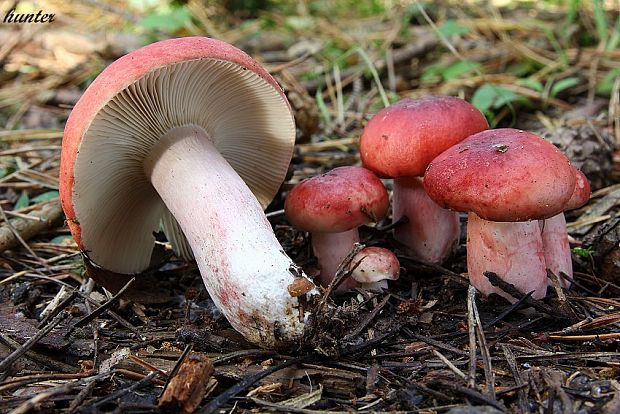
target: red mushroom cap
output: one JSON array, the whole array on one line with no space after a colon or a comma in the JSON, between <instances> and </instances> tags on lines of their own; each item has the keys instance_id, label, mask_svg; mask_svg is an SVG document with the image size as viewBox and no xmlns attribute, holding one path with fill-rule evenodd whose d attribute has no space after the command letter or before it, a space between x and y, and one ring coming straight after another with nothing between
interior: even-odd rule
<instances>
[{"instance_id":1,"label":"red mushroom cap","mask_svg":"<svg viewBox=\"0 0 620 414\"><path fill-rule=\"evenodd\" d=\"M584 173L579 170L574 169L575 175L575 187L572 195L568 202L567 207L566 205L565 210L570 210L578 208L582 206L587 203L590 197L591 193L590 183Z\"/></svg>"},{"instance_id":2,"label":"red mushroom cap","mask_svg":"<svg viewBox=\"0 0 620 414\"><path fill-rule=\"evenodd\" d=\"M360 152L363 165L380 176L392 178L422 176L428 164L440 153L471 135L488 128L488 124L482 113L472 105L459 98L447 96L429 96L417 100L405 99L380 111L372 117L364 129L360 142Z\"/></svg>"},{"instance_id":3,"label":"red mushroom cap","mask_svg":"<svg viewBox=\"0 0 620 414\"><path fill-rule=\"evenodd\" d=\"M375 222L383 218L387 213L389 202L388 194L380 179L372 172L363 167L338 167L324 174L304 180L293 188L287 197L285 204L285 210L288 220L296 227L304 231L337 233L347 231L369 222Z\"/></svg>"},{"instance_id":4,"label":"red mushroom cap","mask_svg":"<svg viewBox=\"0 0 620 414\"><path fill-rule=\"evenodd\" d=\"M563 211L575 188L575 176L574 169L565 155L550 143L531 133L519 130L506 128L484 131L469 137L460 143L448 149L431 162L424 177L424 186L430 197L442 207L458 211L472 211L485 220L507 222L549 218Z\"/></svg>"},{"instance_id":5,"label":"red mushroom cap","mask_svg":"<svg viewBox=\"0 0 620 414\"><path fill-rule=\"evenodd\" d=\"M396 255L389 250L381 247L366 247L356 254L351 262L351 266L359 263L351 273L351 277L359 283L374 283L383 280L394 280L398 279L400 272L400 264Z\"/></svg>"}]
</instances>

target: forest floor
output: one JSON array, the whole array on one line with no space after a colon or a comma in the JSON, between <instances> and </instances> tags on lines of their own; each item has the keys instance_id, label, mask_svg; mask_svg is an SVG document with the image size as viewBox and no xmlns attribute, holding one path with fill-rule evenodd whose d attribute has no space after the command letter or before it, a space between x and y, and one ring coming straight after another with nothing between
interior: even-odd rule
<instances>
[{"instance_id":1,"label":"forest floor","mask_svg":"<svg viewBox=\"0 0 620 414\"><path fill-rule=\"evenodd\" d=\"M113 0L46 1L28 5L56 15L52 24L5 24L0 27L0 193L0 412L178 412L161 395L175 386L174 375L190 390L178 398L184 411L275 411L300 413L370 411L442 413L620 413L620 218L617 214L620 204L620 6L616 1L520 3L466 2L270 2L267 10L251 9L264 2L133 2L122 8ZM332 298L341 311L311 343L325 346L275 352L254 347L234 332L209 299L195 265L172 256L164 243L158 244L161 262L145 276L157 284L134 300L111 294L89 280L81 255L66 226L58 200L58 173L63 126L85 87L114 59L150 41L189 34L215 37L238 46L260 61L283 85L295 113L298 135L289 177L266 212L285 251L312 276L317 273L307 234L294 230L281 213L286 193L299 181L338 166L359 165L358 141L364 124L379 109L402 98L441 94L463 97L484 112L492 127L517 127L537 133L557 144L589 178L594 193L586 206L566 214L576 276L569 291L550 289L545 300L523 297L514 305L497 296L485 297L468 288L464 239L452 258L441 266L425 264L403 255L384 223L361 229L363 244L388 247L400 254L402 276L380 295L360 290ZM9 11L1 4L2 17Z\"/></svg>"}]
</instances>

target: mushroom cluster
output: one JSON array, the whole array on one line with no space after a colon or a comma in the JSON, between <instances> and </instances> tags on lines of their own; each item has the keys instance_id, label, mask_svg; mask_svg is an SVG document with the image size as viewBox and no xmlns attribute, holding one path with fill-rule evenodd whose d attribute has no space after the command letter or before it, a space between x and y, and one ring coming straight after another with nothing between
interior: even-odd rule
<instances>
[{"instance_id":1,"label":"mushroom cluster","mask_svg":"<svg viewBox=\"0 0 620 414\"><path fill-rule=\"evenodd\" d=\"M360 154L363 165L381 177L394 178L392 219L395 225L394 236L406 253L430 262L439 263L447 258L458 241L460 231L458 212L468 212L467 239L467 263L471 283L484 294L497 293L511 300L507 293L491 285L484 273L493 272L519 290L536 298L544 298L548 284L547 269L558 276L562 287L569 287L572 279L572 263L563 211L579 207L587 202L590 192L588 181L556 147L533 134L515 129L489 129L486 119L475 107L456 97L432 96L416 100L405 99L380 111L369 120L360 139ZM359 203L353 208L349 202L353 193L367 193L358 189L349 194L350 185L342 180L337 169L332 172L303 182L292 190L287 199L286 211L291 223L301 229L312 232L313 247L321 268L321 283L326 286L333 277L335 270L359 238L356 230L348 230L362 224L362 219L350 225L350 216L330 216L334 221L326 222L322 215L342 211L371 211L369 207L364 210ZM320 196L311 202L308 194L310 188ZM373 222L384 215L372 213ZM346 287L352 287L357 274Z\"/></svg>"},{"instance_id":2,"label":"mushroom cluster","mask_svg":"<svg viewBox=\"0 0 620 414\"><path fill-rule=\"evenodd\" d=\"M295 136L294 120L284 93L274 79L245 53L224 42L200 36L161 41L134 51L108 66L85 92L72 111L64 130L60 177L61 202L72 234L85 257L99 269L110 270L96 280L105 286L119 288L113 276L138 274L149 266L154 243L153 233L162 226L178 257L195 258L207 290L232 326L250 341L262 347L286 347L300 342L312 312L303 306L319 291L283 250L263 212L284 179L291 158ZM571 284L572 266L563 211L585 204L590 194L588 180L552 145L530 133L512 129L489 130L485 117L469 103L454 97L429 97L417 100L404 100L377 113L364 129L359 146L363 167L341 167L299 183L288 195L285 205L286 216L295 227L312 233L312 246L319 263L321 284L328 285L359 239L358 227L385 218L389 207L389 196L379 177L394 178L393 221L400 222L393 235L410 254L431 262L444 261L458 241L460 225L456 211L468 211L468 265L471 283L484 293L498 292L484 277L484 271L494 271L522 291L543 298L547 285L546 270L565 275L563 286ZM348 264L351 277L344 287L381 288L399 276L400 265L394 252L375 246L362 249Z\"/></svg>"}]
</instances>

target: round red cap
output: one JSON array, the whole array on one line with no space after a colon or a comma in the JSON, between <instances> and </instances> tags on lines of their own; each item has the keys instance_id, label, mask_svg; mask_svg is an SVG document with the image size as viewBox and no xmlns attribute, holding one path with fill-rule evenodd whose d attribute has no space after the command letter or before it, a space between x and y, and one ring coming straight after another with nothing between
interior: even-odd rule
<instances>
[{"instance_id":1,"label":"round red cap","mask_svg":"<svg viewBox=\"0 0 620 414\"><path fill-rule=\"evenodd\" d=\"M293 225L301 230L313 232L330 232L335 233L347 231L369 222L375 222L383 218L387 213L389 202L388 194L380 179L373 173L365 168L349 166L336 168L324 174L304 180L293 188L287 197L285 204L285 213L288 219Z\"/></svg>"},{"instance_id":2,"label":"round red cap","mask_svg":"<svg viewBox=\"0 0 620 414\"><path fill-rule=\"evenodd\" d=\"M367 247L358 252L352 261L351 265L359 264L352 270L351 277L359 283L374 283L383 280L394 280L398 279L400 272L400 264L396 255L389 250L381 247Z\"/></svg>"},{"instance_id":3,"label":"round red cap","mask_svg":"<svg viewBox=\"0 0 620 414\"><path fill-rule=\"evenodd\" d=\"M417 100L405 99L380 111L372 117L364 129L360 142L360 152L363 165L380 176L392 178L422 176L427 166L437 155L471 135L488 128L488 124L482 113L469 103L459 98L447 96L429 96Z\"/></svg>"},{"instance_id":4,"label":"round red cap","mask_svg":"<svg viewBox=\"0 0 620 414\"><path fill-rule=\"evenodd\" d=\"M549 218L563 211L575 188L575 176L574 169L565 155L552 144L533 134L522 130L506 128L484 131L469 137L460 143L445 151L430 163L424 177L424 186L430 197L442 207L458 211L472 211L485 220L507 222Z\"/></svg>"}]
</instances>

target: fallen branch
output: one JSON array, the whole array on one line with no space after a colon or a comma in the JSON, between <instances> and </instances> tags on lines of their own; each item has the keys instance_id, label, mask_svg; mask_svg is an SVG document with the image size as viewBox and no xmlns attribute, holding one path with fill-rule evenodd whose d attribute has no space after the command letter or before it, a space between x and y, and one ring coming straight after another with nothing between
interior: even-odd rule
<instances>
[{"instance_id":1,"label":"fallen branch","mask_svg":"<svg viewBox=\"0 0 620 414\"><path fill-rule=\"evenodd\" d=\"M15 232L25 241L30 239L40 233L61 224L64 215L60 203L56 202L44 204L41 209L28 212L29 216L38 218L40 220L36 220L21 218L16 218L12 219L0 226L0 252L14 248L20 245L20 241Z\"/></svg>"}]
</instances>

